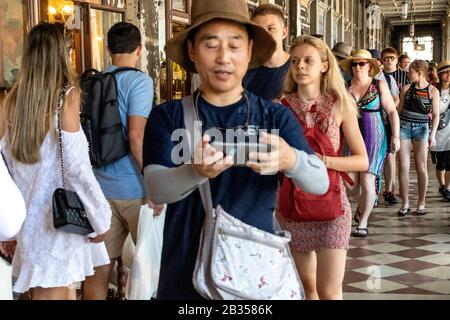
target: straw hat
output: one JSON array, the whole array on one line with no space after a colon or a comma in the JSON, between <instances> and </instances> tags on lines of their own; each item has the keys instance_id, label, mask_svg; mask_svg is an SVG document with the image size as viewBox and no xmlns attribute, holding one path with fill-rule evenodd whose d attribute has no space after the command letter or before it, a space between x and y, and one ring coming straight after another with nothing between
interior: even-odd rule
<instances>
[{"instance_id":1,"label":"straw hat","mask_svg":"<svg viewBox=\"0 0 450 320\"><path fill-rule=\"evenodd\" d=\"M441 62L440 62L437 68L437 72L438 74L450 69L450 60L446 60Z\"/></svg>"},{"instance_id":2,"label":"straw hat","mask_svg":"<svg viewBox=\"0 0 450 320\"><path fill-rule=\"evenodd\" d=\"M187 44L187 38L190 31L214 19L222 19L243 24L248 27L253 40L253 50L250 65L253 67L260 66L270 59L276 48L276 43L272 36L262 27L250 20L247 4L246 0L230 0L222 1L200 0L192 0L191 25L179 33L167 42L165 49L167 56L180 65L186 70L190 72L196 72L195 64L189 59Z\"/></svg>"},{"instance_id":3,"label":"straw hat","mask_svg":"<svg viewBox=\"0 0 450 320\"><path fill-rule=\"evenodd\" d=\"M354 51L352 55L348 58L340 62L340 66L341 66L343 70L350 74L351 74L351 64L353 60L366 60L372 65L373 75L377 75L380 71L381 70L377 60L373 58L372 57L371 53L367 50L363 49L359 49Z\"/></svg>"}]
</instances>

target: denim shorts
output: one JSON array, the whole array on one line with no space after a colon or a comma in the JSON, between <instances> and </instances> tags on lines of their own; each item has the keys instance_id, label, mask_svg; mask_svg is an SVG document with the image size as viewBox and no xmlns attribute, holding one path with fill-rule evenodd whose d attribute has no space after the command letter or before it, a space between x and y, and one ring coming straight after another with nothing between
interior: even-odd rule
<instances>
[{"instance_id":1,"label":"denim shorts","mask_svg":"<svg viewBox=\"0 0 450 320\"><path fill-rule=\"evenodd\" d=\"M429 133L429 127L428 123L417 123L401 120L400 123L400 139L403 140L419 141L423 141L427 142L428 141Z\"/></svg>"}]
</instances>

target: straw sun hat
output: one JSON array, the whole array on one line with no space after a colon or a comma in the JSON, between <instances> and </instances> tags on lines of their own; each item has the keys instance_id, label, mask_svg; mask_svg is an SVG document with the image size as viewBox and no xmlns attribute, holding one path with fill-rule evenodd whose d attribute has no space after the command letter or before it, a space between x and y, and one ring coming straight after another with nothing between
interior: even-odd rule
<instances>
[{"instance_id":1,"label":"straw sun hat","mask_svg":"<svg viewBox=\"0 0 450 320\"><path fill-rule=\"evenodd\" d=\"M437 72L438 74L448 70L450 69L450 60L447 60L440 62L437 68Z\"/></svg>"},{"instance_id":2,"label":"straw sun hat","mask_svg":"<svg viewBox=\"0 0 450 320\"><path fill-rule=\"evenodd\" d=\"M247 26L253 40L253 48L252 57L250 63L252 67L260 66L270 59L276 48L276 43L270 34L262 27L250 20L246 0L240 0L212 1L210 0L192 0L191 25L176 35L166 43L165 49L167 56L183 67L187 71L196 73L196 69L194 64L190 59L188 54L187 39L190 31L214 19L219 19L231 21L243 24Z\"/></svg>"},{"instance_id":3,"label":"straw sun hat","mask_svg":"<svg viewBox=\"0 0 450 320\"><path fill-rule=\"evenodd\" d=\"M377 60L373 58L372 57L371 53L367 50L363 49L359 49L354 51L352 55L348 58L340 62L340 66L341 66L343 70L350 74L351 74L351 64L353 60L366 60L370 63L372 67L373 75L377 75L380 71L381 70Z\"/></svg>"}]
</instances>

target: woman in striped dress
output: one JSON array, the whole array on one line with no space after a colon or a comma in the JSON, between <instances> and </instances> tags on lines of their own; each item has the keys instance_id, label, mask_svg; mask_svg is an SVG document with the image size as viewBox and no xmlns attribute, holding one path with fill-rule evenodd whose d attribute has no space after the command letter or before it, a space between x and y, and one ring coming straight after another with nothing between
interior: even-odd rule
<instances>
[{"instance_id":1,"label":"woman in striped dress","mask_svg":"<svg viewBox=\"0 0 450 320\"><path fill-rule=\"evenodd\" d=\"M386 82L376 80L372 77L380 72L379 65L376 59L373 59L369 51L365 50L356 50L351 57L341 62L342 68L353 75L353 79L349 83L348 89L358 107L360 114L359 121L360 129L364 139L369 161L369 167L367 172L362 172L356 175L355 179L361 187L361 190L357 189L357 199L358 204L354 220L359 224L353 234L358 237L366 237L368 234L368 219L375 203L376 199L376 190L375 185L376 179L381 177L383 170L384 162L388 153L388 144L390 140L391 147L391 152L397 152L399 148L399 119L396 111L395 104ZM392 130L392 138L388 139L381 115L382 107L388 115Z\"/></svg>"},{"instance_id":2,"label":"woman in striped dress","mask_svg":"<svg viewBox=\"0 0 450 320\"><path fill-rule=\"evenodd\" d=\"M402 200L402 206L398 213L399 216L403 216L410 211L409 200L408 196L409 186L410 152L412 147L414 154L415 162L415 166L418 178L419 197L416 212L417 215L423 215L427 213L425 206L425 199L428 182L427 165L427 161L428 147L433 148L437 142L435 140L437 128L439 123L439 102L440 98L439 91L427 81L428 67L428 63L423 60L414 60L409 67L409 76L412 83L405 86L402 90L400 98L399 112L400 118L400 131L401 147L399 155L399 172L400 192ZM429 133L429 113L432 113L432 127Z\"/></svg>"}]
</instances>

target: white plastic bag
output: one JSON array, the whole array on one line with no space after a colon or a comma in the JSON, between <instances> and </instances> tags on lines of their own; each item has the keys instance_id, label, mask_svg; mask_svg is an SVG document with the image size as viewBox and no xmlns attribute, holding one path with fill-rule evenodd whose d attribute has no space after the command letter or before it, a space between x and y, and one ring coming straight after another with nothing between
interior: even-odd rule
<instances>
[{"instance_id":1,"label":"white plastic bag","mask_svg":"<svg viewBox=\"0 0 450 320\"><path fill-rule=\"evenodd\" d=\"M159 216L153 216L153 210L146 205L141 207L137 233L137 241L135 253L130 272L128 276L126 288L126 298L130 300L148 300L156 296L158 286L161 257L166 206L164 208L162 212Z\"/></svg>"}]
</instances>

